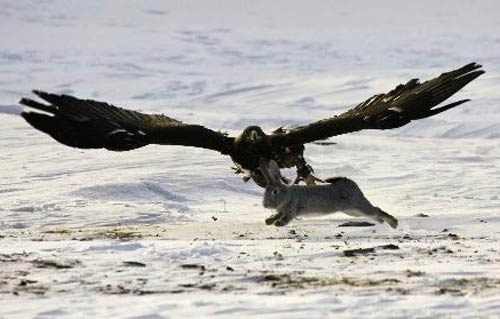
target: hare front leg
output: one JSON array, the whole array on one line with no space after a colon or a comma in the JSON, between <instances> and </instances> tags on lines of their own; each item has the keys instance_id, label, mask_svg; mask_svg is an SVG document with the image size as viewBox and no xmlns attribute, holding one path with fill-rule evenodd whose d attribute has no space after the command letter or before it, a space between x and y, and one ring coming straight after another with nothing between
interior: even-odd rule
<instances>
[{"instance_id":1,"label":"hare front leg","mask_svg":"<svg viewBox=\"0 0 500 319\"><path fill-rule=\"evenodd\" d=\"M277 212L277 213L272 215L265 219L265 221L266 225L270 225L274 224L277 220L281 219L283 215L283 212Z\"/></svg>"},{"instance_id":2,"label":"hare front leg","mask_svg":"<svg viewBox=\"0 0 500 319\"><path fill-rule=\"evenodd\" d=\"M281 218L275 221L274 224L275 226L280 227L285 226L297 216L297 208L296 204L289 204L284 207L281 210L280 214L282 214Z\"/></svg>"}]
</instances>

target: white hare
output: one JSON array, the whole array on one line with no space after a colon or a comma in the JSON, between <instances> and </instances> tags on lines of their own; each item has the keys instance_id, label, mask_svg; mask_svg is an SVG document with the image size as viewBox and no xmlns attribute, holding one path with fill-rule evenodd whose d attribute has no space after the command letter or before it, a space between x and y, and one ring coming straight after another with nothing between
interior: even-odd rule
<instances>
[{"instance_id":1,"label":"white hare","mask_svg":"<svg viewBox=\"0 0 500 319\"><path fill-rule=\"evenodd\" d=\"M372 205L366 198L356 183L348 178L343 177L339 177L328 180L328 184L303 186L305 185L286 185L283 183L279 168L276 162L272 160L269 162L261 159L260 164L261 170L268 184L265 190L263 201L263 206L266 208L276 209L277 213L272 215L265 221L267 225L284 226L296 217L300 215L315 214L326 214L341 211L346 214L353 216L369 218L380 223L386 222L393 228L397 227L398 223L397 219L379 208Z\"/></svg>"}]
</instances>

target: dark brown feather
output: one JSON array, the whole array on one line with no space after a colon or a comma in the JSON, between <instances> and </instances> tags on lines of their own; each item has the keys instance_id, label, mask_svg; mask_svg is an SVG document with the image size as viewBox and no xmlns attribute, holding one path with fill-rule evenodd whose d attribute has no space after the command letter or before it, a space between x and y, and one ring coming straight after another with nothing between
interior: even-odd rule
<instances>
[{"instance_id":1,"label":"dark brown feather","mask_svg":"<svg viewBox=\"0 0 500 319\"><path fill-rule=\"evenodd\" d=\"M284 146L303 144L325 139L329 137L366 129L390 129L400 127L412 121L432 116L457 106L469 100L462 100L436 108L434 107L446 100L470 82L482 74L481 65L471 63L459 69L442 74L435 78L422 83L415 79L400 85L388 93L375 95L346 112L334 117L322 120L303 126L283 130L271 136L272 144Z\"/></svg>"},{"instance_id":2,"label":"dark brown feather","mask_svg":"<svg viewBox=\"0 0 500 319\"><path fill-rule=\"evenodd\" d=\"M31 99L23 98L20 103L31 108L46 113L32 112L23 112L22 116L34 127L48 134L58 141L69 146L81 148L103 148L116 151L123 151L130 150L150 144L179 145L200 147L217 151L227 155L231 150L234 138L198 125L185 124L175 119L162 115L142 113L117 107L107 103L90 100L83 100L72 96L52 94L40 91L33 92L49 104L44 104Z\"/></svg>"}]
</instances>

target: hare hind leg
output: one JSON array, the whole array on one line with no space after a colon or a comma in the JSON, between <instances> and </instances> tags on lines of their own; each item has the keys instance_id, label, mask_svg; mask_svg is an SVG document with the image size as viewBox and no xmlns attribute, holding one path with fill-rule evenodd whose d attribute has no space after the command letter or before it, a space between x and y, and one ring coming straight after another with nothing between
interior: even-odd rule
<instances>
[{"instance_id":1,"label":"hare hind leg","mask_svg":"<svg viewBox=\"0 0 500 319\"><path fill-rule=\"evenodd\" d=\"M393 216L387 213L381 209L377 207L375 207L375 208L378 212L377 216L391 226L389 227L395 228L393 229L397 228L398 224L398 220Z\"/></svg>"},{"instance_id":2,"label":"hare hind leg","mask_svg":"<svg viewBox=\"0 0 500 319\"><path fill-rule=\"evenodd\" d=\"M367 212L363 210L353 209L348 210L342 211L346 214L350 216L357 217L365 217L373 220L379 223L383 223L385 220L382 218L377 215L379 214L374 214L371 212Z\"/></svg>"},{"instance_id":3,"label":"hare hind leg","mask_svg":"<svg viewBox=\"0 0 500 319\"><path fill-rule=\"evenodd\" d=\"M389 214L384 211L378 207L372 205L368 199L364 195L358 186L359 193L357 193L357 199L356 204L357 208L365 214L365 216L377 221L381 223L385 222L391 226L389 227L395 228L398 226L398 222L396 218Z\"/></svg>"},{"instance_id":4,"label":"hare hind leg","mask_svg":"<svg viewBox=\"0 0 500 319\"><path fill-rule=\"evenodd\" d=\"M362 210L358 209L354 209L343 211L348 215L358 217L364 217L369 218L379 223L383 223L385 222L391 226L389 227L396 228L398 225L398 221L396 218L377 207L372 207Z\"/></svg>"}]
</instances>

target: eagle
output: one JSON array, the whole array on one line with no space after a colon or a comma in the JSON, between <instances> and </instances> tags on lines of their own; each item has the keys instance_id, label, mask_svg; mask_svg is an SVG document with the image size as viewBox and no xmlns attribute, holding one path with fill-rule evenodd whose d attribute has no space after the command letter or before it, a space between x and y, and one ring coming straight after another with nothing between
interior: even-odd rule
<instances>
[{"instance_id":1,"label":"eagle","mask_svg":"<svg viewBox=\"0 0 500 319\"><path fill-rule=\"evenodd\" d=\"M273 160L282 168L296 168L297 176L293 183L313 184L321 180L315 177L313 169L304 159L305 144L323 140L330 137L367 129L385 130L401 127L413 121L433 116L469 101L465 99L441 106L439 105L469 83L485 72L479 64L471 63L421 83L418 79L413 79L404 84L400 84L388 93L375 95L343 113L302 126L279 128L267 134L257 125L248 126L236 137L195 124L188 124L162 114L147 114L114 106L105 102L83 99L68 95L53 94L38 90L33 91L43 102L23 97L19 103L29 108L20 114L33 127L49 135L57 141L68 146L85 149L105 149L113 151L130 151L150 144L169 145L179 145L204 148L230 156L235 165L235 173L242 173L245 182L251 179L259 186L266 187L266 182L259 168L260 160Z\"/></svg>"}]
</instances>

